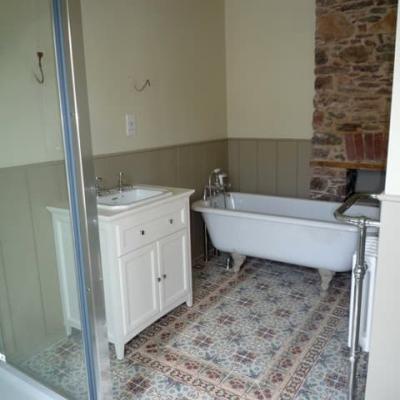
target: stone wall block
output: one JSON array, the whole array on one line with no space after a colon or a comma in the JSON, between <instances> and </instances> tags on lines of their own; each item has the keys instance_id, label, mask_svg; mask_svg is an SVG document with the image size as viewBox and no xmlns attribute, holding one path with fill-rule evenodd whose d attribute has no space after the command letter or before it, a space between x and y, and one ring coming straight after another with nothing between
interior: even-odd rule
<instances>
[{"instance_id":1,"label":"stone wall block","mask_svg":"<svg viewBox=\"0 0 400 400\"><path fill-rule=\"evenodd\" d=\"M370 31L370 32L377 33L386 33L392 35L395 30L397 17L396 16L396 12L395 8L394 8L389 11L385 17L371 26ZM392 4L396 4L398 2L394 3Z\"/></svg>"},{"instance_id":2,"label":"stone wall block","mask_svg":"<svg viewBox=\"0 0 400 400\"><path fill-rule=\"evenodd\" d=\"M313 120L312 161L322 162L324 166L312 168L310 189L311 197L323 199L340 199L346 195L347 181L347 170L339 166L350 164L364 168L366 164L374 163L381 165L386 161L395 43L395 33L397 9L397 0L316 0L316 14L317 18L315 60L315 93L314 102L315 110Z\"/></svg>"},{"instance_id":3,"label":"stone wall block","mask_svg":"<svg viewBox=\"0 0 400 400\"><path fill-rule=\"evenodd\" d=\"M341 51L340 56L345 62L354 63L365 63L369 58L372 52L370 48L366 46L360 45L356 46L351 46L346 48Z\"/></svg>"},{"instance_id":4,"label":"stone wall block","mask_svg":"<svg viewBox=\"0 0 400 400\"><path fill-rule=\"evenodd\" d=\"M340 13L332 14L324 15L319 17L317 23L317 37L326 42L339 40L342 39L347 38L352 36L355 30L353 24L348 20L344 14Z\"/></svg>"}]
</instances>

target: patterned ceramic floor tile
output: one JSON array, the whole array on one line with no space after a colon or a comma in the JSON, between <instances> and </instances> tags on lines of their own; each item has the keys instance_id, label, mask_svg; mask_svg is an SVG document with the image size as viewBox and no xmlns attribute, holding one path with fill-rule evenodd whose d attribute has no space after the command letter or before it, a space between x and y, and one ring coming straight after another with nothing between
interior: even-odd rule
<instances>
[{"instance_id":1,"label":"patterned ceramic floor tile","mask_svg":"<svg viewBox=\"0 0 400 400\"><path fill-rule=\"evenodd\" d=\"M114 400L213 400L295 400L338 400L346 398L348 375L348 355L347 340L350 276L344 272L335 276L328 291L321 292L319 275L316 270L253 258L249 259L238 275L225 269L225 260L222 255L205 264L196 264L193 269L194 304L192 308L182 305L146 329L126 346L126 355L122 361L116 359L113 346L109 346ZM33 357L24 364L26 368L51 385L62 387L65 394L75 399L86 399L86 390L84 382L85 370L79 332ZM361 398L365 386L368 358L364 353L359 366Z\"/></svg>"}]
</instances>

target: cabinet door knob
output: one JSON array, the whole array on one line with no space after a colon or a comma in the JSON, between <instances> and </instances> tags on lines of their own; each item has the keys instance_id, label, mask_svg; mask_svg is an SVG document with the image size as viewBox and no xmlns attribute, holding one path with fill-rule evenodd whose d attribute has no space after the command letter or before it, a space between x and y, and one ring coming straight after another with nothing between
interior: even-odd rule
<instances>
[{"instance_id":1,"label":"cabinet door knob","mask_svg":"<svg viewBox=\"0 0 400 400\"><path fill-rule=\"evenodd\" d=\"M159 282L161 282L162 279L160 278L162 277L158 277L157 280Z\"/></svg>"},{"instance_id":2,"label":"cabinet door knob","mask_svg":"<svg viewBox=\"0 0 400 400\"><path fill-rule=\"evenodd\" d=\"M169 219L170 224L173 224L174 222L174 220L173 219Z\"/></svg>"},{"instance_id":3,"label":"cabinet door knob","mask_svg":"<svg viewBox=\"0 0 400 400\"><path fill-rule=\"evenodd\" d=\"M140 233L143 237L145 234L145 230L141 230Z\"/></svg>"},{"instance_id":4,"label":"cabinet door knob","mask_svg":"<svg viewBox=\"0 0 400 400\"><path fill-rule=\"evenodd\" d=\"M167 275L165 274L163 274L163 278L166 279L167 277Z\"/></svg>"}]
</instances>

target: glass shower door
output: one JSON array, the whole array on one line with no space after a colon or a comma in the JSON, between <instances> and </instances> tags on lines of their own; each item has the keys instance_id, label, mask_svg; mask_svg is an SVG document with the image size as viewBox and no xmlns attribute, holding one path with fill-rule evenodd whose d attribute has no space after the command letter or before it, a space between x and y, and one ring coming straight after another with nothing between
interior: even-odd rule
<instances>
[{"instance_id":1,"label":"glass shower door","mask_svg":"<svg viewBox=\"0 0 400 400\"><path fill-rule=\"evenodd\" d=\"M105 326L102 316L103 301L101 284L92 278L99 274L98 239L94 188L86 185L95 179L91 162L89 129L85 124L85 81L80 87L80 93L75 92L73 81L81 80L80 76L74 76L74 67L70 52L74 52L76 63L81 61L80 2L74 0L67 2L55 0L7 0L1 2L0 11L0 306L0 359L69 399L102 398L100 375L107 381ZM79 128L76 115L83 97L83 105Z\"/></svg>"}]
</instances>

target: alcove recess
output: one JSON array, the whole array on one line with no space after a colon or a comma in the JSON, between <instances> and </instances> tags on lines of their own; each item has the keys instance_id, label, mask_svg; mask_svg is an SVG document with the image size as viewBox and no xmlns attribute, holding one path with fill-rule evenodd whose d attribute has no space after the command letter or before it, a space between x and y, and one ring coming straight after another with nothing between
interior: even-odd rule
<instances>
[{"instance_id":1,"label":"alcove recess","mask_svg":"<svg viewBox=\"0 0 400 400\"><path fill-rule=\"evenodd\" d=\"M310 196L314 198L342 201L355 187L355 177L361 176L366 183L371 176L371 188L375 187L377 181L382 181L386 163L394 54L397 1L365 1L317 0L316 14L315 87L312 148Z\"/></svg>"}]
</instances>

